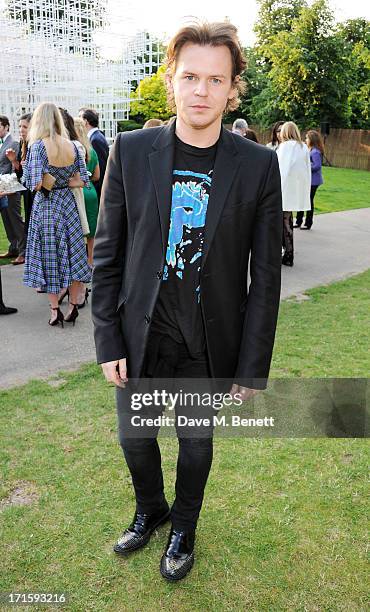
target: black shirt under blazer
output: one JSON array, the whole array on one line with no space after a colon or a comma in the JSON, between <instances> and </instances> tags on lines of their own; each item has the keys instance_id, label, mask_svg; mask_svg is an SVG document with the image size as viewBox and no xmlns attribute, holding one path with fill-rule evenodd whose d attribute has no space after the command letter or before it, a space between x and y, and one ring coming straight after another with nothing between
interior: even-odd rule
<instances>
[{"instance_id":1,"label":"black shirt under blazer","mask_svg":"<svg viewBox=\"0 0 370 612\"><path fill-rule=\"evenodd\" d=\"M280 296L282 212L280 174L275 152L222 128L218 146L206 219L205 238L201 267L201 302L206 334L207 347L212 375L217 378L230 378L252 388L264 388L269 371L274 341ZM111 151L103 185L98 225L95 239L92 299L92 310L98 364L127 357L128 377L139 378L143 365L151 319L161 285L167 246L171 205L175 122L167 126L118 134ZM248 267L249 255L251 281L248 293Z\"/></svg>"}]
</instances>

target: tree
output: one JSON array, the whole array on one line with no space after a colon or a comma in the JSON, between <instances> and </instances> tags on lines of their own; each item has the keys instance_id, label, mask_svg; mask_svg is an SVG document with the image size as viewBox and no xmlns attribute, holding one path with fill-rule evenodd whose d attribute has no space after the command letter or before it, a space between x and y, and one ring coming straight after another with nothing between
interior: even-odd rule
<instances>
[{"instance_id":1,"label":"tree","mask_svg":"<svg viewBox=\"0 0 370 612\"><path fill-rule=\"evenodd\" d=\"M173 115L167 105L166 89L164 79L165 67L161 66L155 74L142 80L136 90L131 94L132 100L130 107L130 118L135 119L140 119L145 121L151 118L157 118L165 120Z\"/></svg>"},{"instance_id":2,"label":"tree","mask_svg":"<svg viewBox=\"0 0 370 612\"><path fill-rule=\"evenodd\" d=\"M279 92L274 90L269 74L272 67L269 51L269 47L279 33L290 31L294 20L299 17L301 10L308 5L306 0L258 0L259 6L258 20L255 25L254 30L257 36L256 46L247 50L248 67L244 75L247 85L247 91L242 101L240 108L252 123L256 123L266 127L282 118Z\"/></svg>"},{"instance_id":3,"label":"tree","mask_svg":"<svg viewBox=\"0 0 370 612\"><path fill-rule=\"evenodd\" d=\"M294 20L299 17L302 8L307 7L307 2L304 0L258 0L259 7L258 19L254 27L257 38L257 42L256 49L260 57L265 57L265 51L270 43L275 37L279 33L283 31L290 31Z\"/></svg>"},{"instance_id":4,"label":"tree","mask_svg":"<svg viewBox=\"0 0 370 612\"><path fill-rule=\"evenodd\" d=\"M347 47L347 50L350 55L353 87L349 97L349 101L351 112L351 127L356 128L369 129L370 125L370 111L369 107L370 91L370 22L363 18L349 20L344 23L339 25L338 32L343 38Z\"/></svg>"},{"instance_id":5,"label":"tree","mask_svg":"<svg viewBox=\"0 0 370 612\"><path fill-rule=\"evenodd\" d=\"M268 73L269 86L253 100L252 111L261 124L267 127L277 116L294 120L302 127L318 126L322 121L327 121L333 126L343 127L350 125L351 109L349 102L349 96L353 86L353 77L351 73L351 62L342 36L337 32L333 14L328 5L327 0L316 0L311 7L302 7L299 17L292 21L290 31L281 31L273 37L264 49L271 67Z\"/></svg>"}]
</instances>

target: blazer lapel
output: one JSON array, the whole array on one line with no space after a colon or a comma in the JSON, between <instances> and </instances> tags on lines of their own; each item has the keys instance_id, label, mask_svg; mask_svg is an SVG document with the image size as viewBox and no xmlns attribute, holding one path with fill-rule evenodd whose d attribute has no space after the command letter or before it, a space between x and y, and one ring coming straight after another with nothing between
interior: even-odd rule
<instances>
[{"instance_id":1,"label":"blazer lapel","mask_svg":"<svg viewBox=\"0 0 370 612\"><path fill-rule=\"evenodd\" d=\"M172 194L172 178L174 151L174 143L175 121L162 129L153 144L155 151L149 154L149 162L156 194L156 199L161 229L163 248L163 252L166 252L168 236Z\"/></svg>"},{"instance_id":2,"label":"blazer lapel","mask_svg":"<svg viewBox=\"0 0 370 612\"><path fill-rule=\"evenodd\" d=\"M202 268L203 268L221 215L231 186L240 164L240 160L238 157L238 152L230 133L224 127L222 130L220 140L218 145L214 169L212 178L212 182L206 218L205 236L202 259Z\"/></svg>"}]
</instances>

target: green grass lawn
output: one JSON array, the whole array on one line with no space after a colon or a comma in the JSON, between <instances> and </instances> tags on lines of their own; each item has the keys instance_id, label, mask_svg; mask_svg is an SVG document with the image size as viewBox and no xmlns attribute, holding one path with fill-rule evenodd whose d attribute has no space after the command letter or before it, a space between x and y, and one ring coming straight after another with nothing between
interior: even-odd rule
<instances>
[{"instance_id":1,"label":"green grass lawn","mask_svg":"<svg viewBox=\"0 0 370 612\"><path fill-rule=\"evenodd\" d=\"M316 213L323 213L370 207L370 172L360 170L324 167L323 174L324 184L320 186L316 194L315 201Z\"/></svg>"},{"instance_id":2,"label":"green grass lawn","mask_svg":"<svg viewBox=\"0 0 370 612\"><path fill-rule=\"evenodd\" d=\"M347 169L324 167L323 170L324 184L319 188L315 199L316 213L331 212L359 208L370 207L370 173L366 171ZM6 252L8 245L2 221L0 222L0 253ZM11 261L7 259L5 260L0 260L0 265L9 263Z\"/></svg>"},{"instance_id":3,"label":"green grass lawn","mask_svg":"<svg viewBox=\"0 0 370 612\"><path fill-rule=\"evenodd\" d=\"M298 303L295 299L285 300L281 303L271 371L271 376L280 378L296 376L303 377L367 377L370 372L370 318L369 314L370 294L370 270L361 274L339 282L305 291L310 300Z\"/></svg>"},{"instance_id":4,"label":"green grass lawn","mask_svg":"<svg viewBox=\"0 0 370 612\"><path fill-rule=\"evenodd\" d=\"M113 389L104 382L99 368L94 363L72 373L59 374L54 381L37 381L0 393L2 442L0 453L3 476L0 497L4 501L18 485L33 503L23 506L11 504L0 509L2 521L2 571L0 575L0 591L67 591L70 596L69 611L150 612L154 609L174 611L201 611L304 612L329 611L358 612L366 610L366 545L367 440L360 439L277 439L215 438L215 456L198 530L195 566L187 579L180 584L168 584L159 576L158 563L167 539L168 525L155 533L147 547L125 559L115 557L111 550L112 543L131 518L134 507L133 488L117 442ZM368 313L370 271L350 279L308 292L309 301L282 303L272 370L273 376L368 376L370 333ZM161 441L167 498L173 500L177 442L168 438Z\"/></svg>"}]
</instances>

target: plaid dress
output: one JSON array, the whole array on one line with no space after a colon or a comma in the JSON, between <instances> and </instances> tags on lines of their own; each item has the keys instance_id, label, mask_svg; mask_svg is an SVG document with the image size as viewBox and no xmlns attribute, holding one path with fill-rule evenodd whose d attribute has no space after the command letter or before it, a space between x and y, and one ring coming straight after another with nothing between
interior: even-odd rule
<instances>
[{"instance_id":1,"label":"plaid dress","mask_svg":"<svg viewBox=\"0 0 370 612\"><path fill-rule=\"evenodd\" d=\"M44 173L49 173L57 180L48 198L40 190L35 193L29 227L25 257L24 284L34 288L42 287L49 293L58 294L62 289L70 286L73 281L90 282L91 274L88 264L85 244L79 215L73 193L68 186L68 182L72 175L78 172L85 185L90 184L84 161L80 156L75 145L75 159L73 164L65 167L57 167L49 164L46 149L42 140L37 140L28 150L22 181L29 190L33 191L42 178Z\"/></svg>"}]
</instances>

